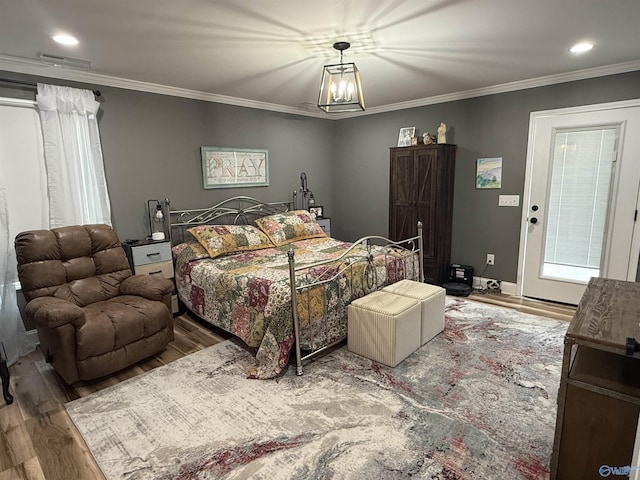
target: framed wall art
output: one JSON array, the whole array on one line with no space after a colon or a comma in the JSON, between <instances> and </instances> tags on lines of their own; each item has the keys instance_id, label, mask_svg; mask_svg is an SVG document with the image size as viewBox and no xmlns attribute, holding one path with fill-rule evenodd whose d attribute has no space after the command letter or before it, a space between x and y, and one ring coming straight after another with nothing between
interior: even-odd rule
<instances>
[{"instance_id":1,"label":"framed wall art","mask_svg":"<svg viewBox=\"0 0 640 480\"><path fill-rule=\"evenodd\" d=\"M409 146L411 145L411 140L415 135L415 127L404 127L400 129L398 140L398 147Z\"/></svg>"},{"instance_id":2,"label":"framed wall art","mask_svg":"<svg viewBox=\"0 0 640 480\"><path fill-rule=\"evenodd\" d=\"M269 186L268 168L268 151L260 149L248 149L201 146L203 181L204 189L223 188Z\"/></svg>"},{"instance_id":3,"label":"framed wall art","mask_svg":"<svg viewBox=\"0 0 640 480\"><path fill-rule=\"evenodd\" d=\"M477 158L476 179L476 189L501 189L502 161L502 157L497 157L493 158Z\"/></svg>"}]
</instances>

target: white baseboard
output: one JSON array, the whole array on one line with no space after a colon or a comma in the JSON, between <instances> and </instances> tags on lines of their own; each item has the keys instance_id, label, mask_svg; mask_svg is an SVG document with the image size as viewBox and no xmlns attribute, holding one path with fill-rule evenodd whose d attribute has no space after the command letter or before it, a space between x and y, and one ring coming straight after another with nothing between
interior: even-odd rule
<instances>
[{"instance_id":1,"label":"white baseboard","mask_svg":"<svg viewBox=\"0 0 640 480\"><path fill-rule=\"evenodd\" d=\"M501 281L501 293L512 295L516 294L516 283ZM473 283L475 289L480 285L482 288L486 288L487 281L493 279L482 277L474 276Z\"/></svg>"}]
</instances>

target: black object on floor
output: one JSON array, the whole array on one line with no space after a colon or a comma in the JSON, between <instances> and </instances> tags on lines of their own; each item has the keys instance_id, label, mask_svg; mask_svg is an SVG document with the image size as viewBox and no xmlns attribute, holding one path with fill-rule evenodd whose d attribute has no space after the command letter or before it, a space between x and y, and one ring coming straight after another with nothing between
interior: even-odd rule
<instances>
[{"instance_id":1,"label":"black object on floor","mask_svg":"<svg viewBox=\"0 0 640 480\"><path fill-rule=\"evenodd\" d=\"M455 282L447 282L442 285L445 289L447 295L460 296L466 297L470 294L472 290L471 286L465 283Z\"/></svg>"},{"instance_id":2,"label":"black object on floor","mask_svg":"<svg viewBox=\"0 0 640 480\"><path fill-rule=\"evenodd\" d=\"M0 378L2 381L2 386L3 396L5 401L7 405L12 404L14 399L9 390L10 378L10 374L6 362L7 358L3 343L0 341Z\"/></svg>"}]
</instances>

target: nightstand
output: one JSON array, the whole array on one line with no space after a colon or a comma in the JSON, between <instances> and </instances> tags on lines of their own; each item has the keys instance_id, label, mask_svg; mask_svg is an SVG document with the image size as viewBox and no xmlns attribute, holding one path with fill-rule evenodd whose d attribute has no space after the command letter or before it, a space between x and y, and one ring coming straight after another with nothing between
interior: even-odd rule
<instances>
[{"instance_id":1,"label":"nightstand","mask_svg":"<svg viewBox=\"0 0 640 480\"><path fill-rule=\"evenodd\" d=\"M134 274L151 275L161 275L165 278L174 280L174 273L171 246L170 241L160 241L144 240L133 243L124 243L123 246L132 270ZM178 309L177 294L172 294L172 313L177 313Z\"/></svg>"},{"instance_id":2,"label":"nightstand","mask_svg":"<svg viewBox=\"0 0 640 480\"><path fill-rule=\"evenodd\" d=\"M331 237L331 219L327 217L322 217L324 218L317 218L316 220L319 226L320 226L327 236Z\"/></svg>"}]
</instances>

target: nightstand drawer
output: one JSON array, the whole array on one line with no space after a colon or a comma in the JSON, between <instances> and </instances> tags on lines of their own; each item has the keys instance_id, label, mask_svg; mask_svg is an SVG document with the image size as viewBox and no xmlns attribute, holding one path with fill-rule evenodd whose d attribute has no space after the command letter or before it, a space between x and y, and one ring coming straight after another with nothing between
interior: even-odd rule
<instances>
[{"instance_id":1,"label":"nightstand drawer","mask_svg":"<svg viewBox=\"0 0 640 480\"><path fill-rule=\"evenodd\" d=\"M138 266L135 267L135 274L148 275L161 275L165 278L170 279L174 277L173 262L171 260L144 265Z\"/></svg>"},{"instance_id":2,"label":"nightstand drawer","mask_svg":"<svg viewBox=\"0 0 640 480\"><path fill-rule=\"evenodd\" d=\"M320 226L327 236L331 236L331 219L327 217L323 217L325 218L320 218L316 219L317 222L319 226Z\"/></svg>"},{"instance_id":3,"label":"nightstand drawer","mask_svg":"<svg viewBox=\"0 0 640 480\"><path fill-rule=\"evenodd\" d=\"M169 242L160 242L160 243L136 246L131 247L133 259L133 264L137 272L140 266L167 261L172 261L171 252L171 247Z\"/></svg>"}]
</instances>

